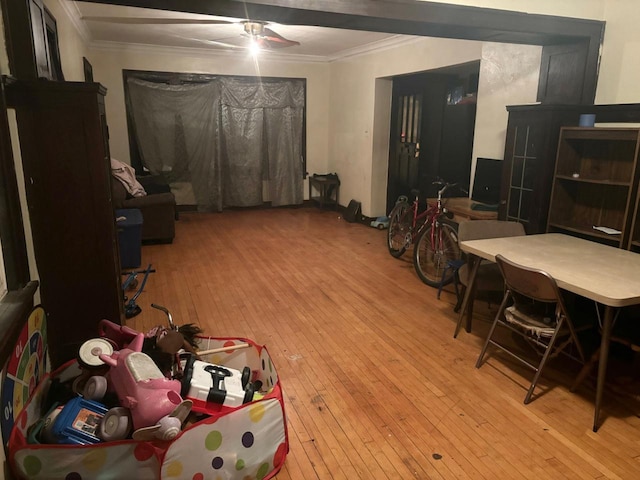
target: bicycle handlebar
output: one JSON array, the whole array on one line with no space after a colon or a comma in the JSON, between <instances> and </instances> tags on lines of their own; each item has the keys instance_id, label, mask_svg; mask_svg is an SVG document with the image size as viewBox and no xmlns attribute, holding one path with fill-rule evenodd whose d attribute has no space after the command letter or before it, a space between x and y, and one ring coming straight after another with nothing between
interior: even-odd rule
<instances>
[{"instance_id":1,"label":"bicycle handlebar","mask_svg":"<svg viewBox=\"0 0 640 480\"><path fill-rule=\"evenodd\" d=\"M431 183L434 185L442 186L438 191L438 197L441 197L444 192L448 189L454 187L458 185L458 183L451 183L451 184L441 180L437 180Z\"/></svg>"},{"instance_id":2,"label":"bicycle handlebar","mask_svg":"<svg viewBox=\"0 0 640 480\"><path fill-rule=\"evenodd\" d=\"M459 186L458 182L454 183L449 183L443 180L439 179L437 180L432 182L432 185L436 185L441 186L443 187L438 190L438 196L440 196L448 189L453 187L457 187L464 193L468 195L469 192L465 189Z\"/></svg>"}]
</instances>

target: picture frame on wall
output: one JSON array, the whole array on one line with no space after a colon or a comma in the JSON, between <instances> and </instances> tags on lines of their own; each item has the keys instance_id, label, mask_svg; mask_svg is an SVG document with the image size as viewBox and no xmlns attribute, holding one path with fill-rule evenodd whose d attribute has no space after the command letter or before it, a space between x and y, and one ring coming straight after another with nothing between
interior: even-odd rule
<instances>
[{"instance_id":1,"label":"picture frame on wall","mask_svg":"<svg viewBox=\"0 0 640 480\"><path fill-rule=\"evenodd\" d=\"M94 82L93 75L92 65L91 64L86 57L83 57L83 65L85 82Z\"/></svg>"}]
</instances>

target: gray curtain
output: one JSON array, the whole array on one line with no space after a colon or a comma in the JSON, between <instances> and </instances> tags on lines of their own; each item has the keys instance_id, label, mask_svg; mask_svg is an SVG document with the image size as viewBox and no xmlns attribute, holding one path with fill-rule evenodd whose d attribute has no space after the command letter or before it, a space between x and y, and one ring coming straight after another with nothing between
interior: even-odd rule
<instances>
[{"instance_id":1,"label":"gray curtain","mask_svg":"<svg viewBox=\"0 0 640 480\"><path fill-rule=\"evenodd\" d=\"M222 210L220 167L219 113L220 85L215 82L203 84L173 85L161 84L130 78L128 82L135 131L143 165L153 174L163 173L170 183L187 182L191 184L197 204L205 209Z\"/></svg>"},{"instance_id":2,"label":"gray curtain","mask_svg":"<svg viewBox=\"0 0 640 480\"><path fill-rule=\"evenodd\" d=\"M153 173L163 173L171 182L190 182L199 210L218 210L230 206L254 206L270 200L274 206L300 204L303 200L302 130L304 113L304 82L297 80L279 80L275 82L227 78L215 79L203 84L170 85L129 78L128 83L134 128L143 164Z\"/></svg>"}]
</instances>

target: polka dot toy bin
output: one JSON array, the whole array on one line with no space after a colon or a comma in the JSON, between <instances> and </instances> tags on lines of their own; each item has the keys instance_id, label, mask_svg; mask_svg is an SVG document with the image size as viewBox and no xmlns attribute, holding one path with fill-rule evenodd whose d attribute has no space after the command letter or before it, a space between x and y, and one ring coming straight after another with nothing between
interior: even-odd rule
<instances>
[{"instance_id":1,"label":"polka dot toy bin","mask_svg":"<svg viewBox=\"0 0 640 480\"><path fill-rule=\"evenodd\" d=\"M40 419L42 405L52 378L68 379L80 373L77 362L70 362L43 379L16 420L9 442L9 458L16 478L56 480L118 479L267 480L274 477L283 465L289 448L282 391L276 370L266 348L247 339L201 337L200 350L207 350L248 342L250 347L210 355L205 361L240 370L249 365L255 380L261 381L267 392L263 397L238 407L222 411L218 414L207 416L192 424L188 423L174 440L167 442L158 441L150 442L126 440L88 445L27 444L28 429Z\"/></svg>"}]
</instances>

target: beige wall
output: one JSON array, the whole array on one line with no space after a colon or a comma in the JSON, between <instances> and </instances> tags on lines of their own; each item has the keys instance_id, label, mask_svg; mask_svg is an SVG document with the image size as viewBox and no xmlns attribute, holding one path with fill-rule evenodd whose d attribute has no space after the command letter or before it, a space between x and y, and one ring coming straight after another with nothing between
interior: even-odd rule
<instances>
[{"instance_id":1,"label":"beige wall","mask_svg":"<svg viewBox=\"0 0 640 480\"><path fill-rule=\"evenodd\" d=\"M483 44L479 83L478 87L477 112L473 157L503 158L508 113L505 106L537 102L536 101L542 47L535 46L517 45L494 43Z\"/></svg>"},{"instance_id":2,"label":"beige wall","mask_svg":"<svg viewBox=\"0 0 640 480\"><path fill-rule=\"evenodd\" d=\"M381 118L376 119L374 112L383 115L390 113L390 89L386 89L387 97L383 97L380 90L376 91L376 80L402 74L423 71L481 59L482 42L428 38L422 38L376 53L371 53L331 63L330 122L330 170L338 173L341 180L341 201L343 205L354 199L361 202L363 214L369 216L377 216L386 214L386 186L389 143L389 131L380 133ZM374 124L377 128L373 139ZM377 136L384 135L384 139Z\"/></svg>"},{"instance_id":3,"label":"beige wall","mask_svg":"<svg viewBox=\"0 0 640 480\"><path fill-rule=\"evenodd\" d=\"M526 13L535 14L553 15L589 19L602 20L604 13L604 6L607 1L619 1L617 0L417 0L422 1L478 7L517 11Z\"/></svg>"},{"instance_id":4,"label":"beige wall","mask_svg":"<svg viewBox=\"0 0 640 480\"><path fill-rule=\"evenodd\" d=\"M517 45L494 43L483 43L478 90L476 119L472 160L470 193L472 190L476 159L480 157L499 159L503 160L508 116L505 106L532 103L536 101L542 48L537 46Z\"/></svg>"},{"instance_id":5,"label":"beige wall","mask_svg":"<svg viewBox=\"0 0 640 480\"><path fill-rule=\"evenodd\" d=\"M129 162L129 152L122 75L123 69L292 77L307 78L307 168L310 173L338 172L341 179L341 204L346 205L351 198L361 201L364 215L376 216L385 214L391 80L375 83L396 75L432 69L480 59L483 54L483 43L458 40L425 38L412 40L405 44L376 53L362 55L330 63L310 63L275 61L263 57L256 63L250 56L202 55L187 51L159 51L155 49L137 47L126 49L94 49L90 51L93 67L94 79L107 87L106 105L110 132L111 153L114 157ZM509 100L508 89L502 89L501 103L497 108L503 115L503 124L492 127L496 132L487 127L490 123L482 122L485 128L481 135L499 136L506 129L506 104L528 101L532 94L534 99L537 83L532 83L528 96L523 96L522 83L515 90L520 96ZM540 47L527 47L538 52ZM491 111L486 118L495 118ZM507 66L501 65L513 76Z\"/></svg>"},{"instance_id":6,"label":"beige wall","mask_svg":"<svg viewBox=\"0 0 640 480\"><path fill-rule=\"evenodd\" d=\"M640 21L640 4L635 0L606 0L605 18L606 22L605 33L605 40L603 45L598 86L596 96L596 103L640 103L640 31L637 26Z\"/></svg>"},{"instance_id":7,"label":"beige wall","mask_svg":"<svg viewBox=\"0 0 640 480\"><path fill-rule=\"evenodd\" d=\"M386 192L386 170L388 138L383 138L389 109L390 77L482 58L474 155L502 158L506 120L505 105L535 101L536 67L540 47L521 47L442 39L423 39L403 47L328 63L292 63L261 60L258 68L247 58L203 56L177 51L160 54L141 50L111 51L86 48L70 22L64 20L64 11L59 0L48 0L46 4L58 18L63 68L67 79L82 80L82 56L87 56L93 65L95 79L107 86L107 109L113 155L125 161L129 159L121 73L122 68L149 70L219 73L223 74L285 76L307 78L308 104L307 116L308 168L309 173L337 172L342 180L341 203L346 204L352 197L362 202L364 215L383 215ZM535 1L513 0L451 0L438 2L608 21L607 25L596 98L598 103L640 102L638 47L640 36L636 28L638 17L635 0L542 0ZM519 71L517 79L505 73Z\"/></svg>"},{"instance_id":8,"label":"beige wall","mask_svg":"<svg viewBox=\"0 0 640 480\"><path fill-rule=\"evenodd\" d=\"M129 153L122 73L122 69L157 71L166 71L196 73L212 73L228 75L266 76L306 78L307 82L307 162L309 171L323 171L327 170L328 146L328 112L326 108L326 100L329 94L329 66L325 63L303 63L269 61L267 54L260 58L256 64L249 55L199 55L186 50L161 53L156 49L132 48L126 51L95 49L91 52L94 78L108 89L106 100L107 116L110 132L110 145L112 156L129 163Z\"/></svg>"}]
</instances>

